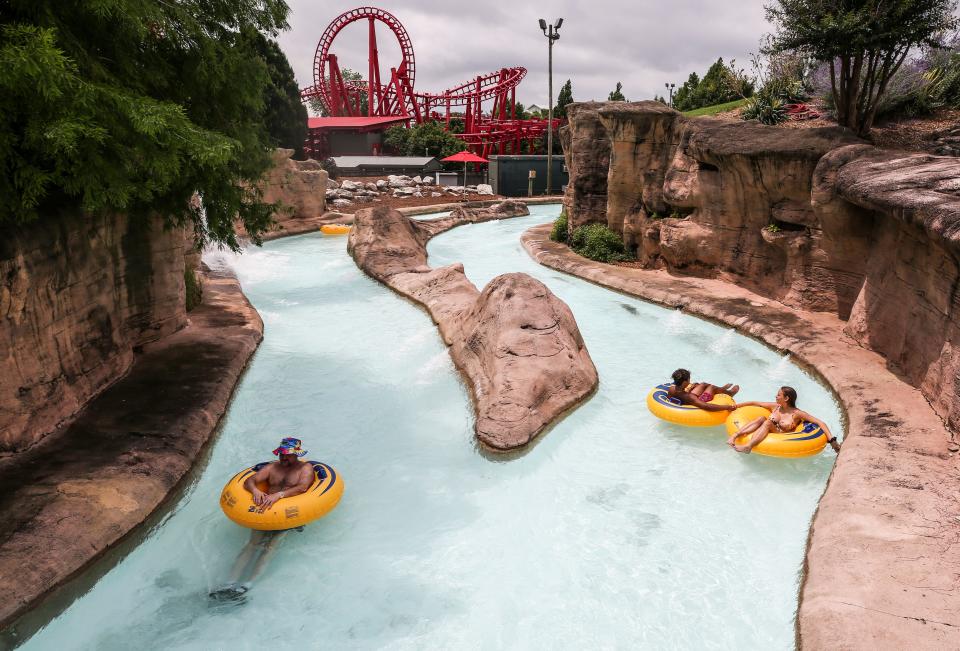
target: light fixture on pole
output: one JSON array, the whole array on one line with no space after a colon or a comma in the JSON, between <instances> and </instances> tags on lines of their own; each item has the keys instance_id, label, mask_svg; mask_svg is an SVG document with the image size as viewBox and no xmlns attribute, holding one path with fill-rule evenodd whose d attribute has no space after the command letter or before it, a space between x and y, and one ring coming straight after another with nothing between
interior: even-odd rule
<instances>
[{"instance_id":1,"label":"light fixture on pole","mask_svg":"<svg viewBox=\"0 0 960 651\"><path fill-rule=\"evenodd\" d=\"M555 40L559 39L559 30L563 23L563 18L559 18L552 24L548 26L544 19L539 19L539 25L544 34L548 39L548 94L549 98L548 111L547 144L547 169L546 192L549 195L552 191L553 122L553 102L552 79L552 47Z\"/></svg>"},{"instance_id":2,"label":"light fixture on pole","mask_svg":"<svg viewBox=\"0 0 960 651\"><path fill-rule=\"evenodd\" d=\"M673 83L665 83L665 87L669 90L669 104L672 108L673 104L673 99L675 84Z\"/></svg>"}]
</instances>

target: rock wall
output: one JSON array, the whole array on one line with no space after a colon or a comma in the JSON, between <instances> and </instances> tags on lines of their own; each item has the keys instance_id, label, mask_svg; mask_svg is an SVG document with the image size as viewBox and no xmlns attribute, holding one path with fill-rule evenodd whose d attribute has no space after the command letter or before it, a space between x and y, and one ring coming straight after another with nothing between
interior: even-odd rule
<instances>
[{"instance_id":1,"label":"rock wall","mask_svg":"<svg viewBox=\"0 0 960 651\"><path fill-rule=\"evenodd\" d=\"M568 126L561 127L560 138L569 174L569 180L563 201L568 218L577 220L568 222L571 229L589 223L605 223L607 206L607 179L610 157L610 145L604 128L599 119L598 110L603 104L594 102L570 104L567 111Z\"/></svg>"},{"instance_id":2,"label":"rock wall","mask_svg":"<svg viewBox=\"0 0 960 651\"><path fill-rule=\"evenodd\" d=\"M599 220L595 196L575 190L579 187L599 188L598 176L607 169L605 222L634 249L643 266L729 281L795 308L832 313L848 322L847 333L865 346L880 353L920 389L955 432L960 424L960 362L954 350L960 343L958 324L960 249L960 162L955 158L877 150L838 128L793 129L709 118L686 118L661 104L650 102L622 103L571 105L568 132L563 140L571 176L565 203L571 226Z\"/></svg>"},{"instance_id":3,"label":"rock wall","mask_svg":"<svg viewBox=\"0 0 960 651\"><path fill-rule=\"evenodd\" d=\"M417 222L386 206L357 211L347 247L361 270L425 307L434 319L457 367L470 383L477 413L474 432L481 443L494 450L507 450L523 447L560 416L592 392L599 379L570 309L550 292L546 286L526 274L514 273L497 276L480 292L466 277L460 263L436 269L427 266L426 243L431 236L461 223L486 221L529 212L521 202L505 202L487 209L462 209L438 222Z\"/></svg>"},{"instance_id":4,"label":"rock wall","mask_svg":"<svg viewBox=\"0 0 960 651\"><path fill-rule=\"evenodd\" d=\"M841 243L859 256L851 265L862 278L846 327L846 333L866 347L881 353L922 392L954 432L960 431L960 229L960 162L956 158L885 151L866 146L837 149L820 160L815 191L817 214L824 223L845 225Z\"/></svg>"},{"instance_id":5,"label":"rock wall","mask_svg":"<svg viewBox=\"0 0 960 651\"><path fill-rule=\"evenodd\" d=\"M276 149L273 156L274 165L261 183L264 201L272 203L278 202L282 205L280 210L275 216L276 224L273 231L292 230L299 233L302 229L301 224L317 219L326 212L326 197L328 173L320 167L320 163L314 160L298 161L290 159L294 151L290 149Z\"/></svg>"},{"instance_id":6,"label":"rock wall","mask_svg":"<svg viewBox=\"0 0 960 651\"><path fill-rule=\"evenodd\" d=\"M160 219L132 219L122 214L98 217L64 215L22 227L10 228L0 240L0 370L0 453L19 450L36 442L82 408L85 403L127 372L133 360L134 349L178 330L185 324L184 293L185 238L181 229L164 230Z\"/></svg>"}]
</instances>

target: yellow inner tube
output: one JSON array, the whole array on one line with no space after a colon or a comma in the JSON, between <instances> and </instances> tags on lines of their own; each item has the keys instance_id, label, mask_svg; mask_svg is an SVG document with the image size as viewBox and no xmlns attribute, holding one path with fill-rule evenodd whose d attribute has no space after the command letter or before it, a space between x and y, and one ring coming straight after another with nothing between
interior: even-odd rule
<instances>
[{"instance_id":1,"label":"yellow inner tube","mask_svg":"<svg viewBox=\"0 0 960 651\"><path fill-rule=\"evenodd\" d=\"M760 444L753 448L752 452L768 456L795 458L810 456L820 453L827 443L827 436L817 424L803 421L793 432L781 433L771 431ZM730 413L726 421L726 428L728 435L732 435L742 427L759 417L768 418L771 413L768 409L757 406L745 406L737 409ZM736 443L746 445L753 433L736 438Z\"/></svg>"},{"instance_id":2,"label":"yellow inner tube","mask_svg":"<svg viewBox=\"0 0 960 651\"><path fill-rule=\"evenodd\" d=\"M304 494L278 500L271 508L263 513L258 513L251 493L244 488L243 484L249 476L257 472L265 463L259 464L241 471L232 477L223 488L220 499L220 506L227 517L241 526L256 530L271 531L291 529L304 525L322 517L331 511L340 501L344 488L343 481L332 467L324 463L309 461L314 471L314 482ZM259 485L260 490L266 490L266 485Z\"/></svg>"},{"instance_id":3,"label":"yellow inner tube","mask_svg":"<svg viewBox=\"0 0 960 651\"><path fill-rule=\"evenodd\" d=\"M346 234L350 232L351 226L342 224L325 224L320 227L321 232L325 234L332 235Z\"/></svg>"},{"instance_id":4,"label":"yellow inner tube","mask_svg":"<svg viewBox=\"0 0 960 651\"><path fill-rule=\"evenodd\" d=\"M723 424L730 411L706 411L694 406L682 404L677 400L669 397L667 391L672 384L666 383L653 388L647 396L647 407L657 417L663 420L687 426L717 426ZM719 405L732 405L736 403L732 397L726 394L716 394L709 403Z\"/></svg>"}]
</instances>

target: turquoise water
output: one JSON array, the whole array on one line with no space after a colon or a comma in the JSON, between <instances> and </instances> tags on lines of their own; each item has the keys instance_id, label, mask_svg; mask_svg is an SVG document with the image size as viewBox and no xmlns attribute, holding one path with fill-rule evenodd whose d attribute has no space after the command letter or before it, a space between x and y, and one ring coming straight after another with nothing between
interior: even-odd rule
<instances>
[{"instance_id":1,"label":"turquoise water","mask_svg":"<svg viewBox=\"0 0 960 651\"><path fill-rule=\"evenodd\" d=\"M532 217L459 227L430 243L431 265L461 261L476 284L505 271L526 271L541 279L572 308L599 371L602 385L592 399L556 426L528 454L505 462L488 459L473 445L471 402L428 315L362 274L345 252L346 239L310 235L276 241L230 261L265 322L267 334L233 400L206 470L160 527L80 599L22 647L29 649L251 649L260 648L399 649L602 648L751 649L792 648L797 588L809 522L835 458L829 450L816 458L791 461L736 454L727 447L721 430L686 429L655 420L645 409L645 393L682 364L710 382L739 381L746 399L769 399L785 382L798 388L801 407L817 413L839 432L839 412L828 393L788 359L726 329L620 295L538 266L522 251L517 236L529 226L554 218L557 206L541 206ZM223 582L248 533L222 517L217 501L222 484L235 470L267 457L281 436L292 434L302 437L310 458L325 460L339 470L347 488L338 510L303 533L289 535L242 605L210 605L206 593Z\"/></svg>"}]
</instances>

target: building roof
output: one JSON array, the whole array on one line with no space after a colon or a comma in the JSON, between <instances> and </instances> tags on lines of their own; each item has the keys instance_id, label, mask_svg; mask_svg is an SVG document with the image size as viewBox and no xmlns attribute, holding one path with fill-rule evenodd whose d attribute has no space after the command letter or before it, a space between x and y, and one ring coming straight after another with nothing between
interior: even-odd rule
<instances>
[{"instance_id":1,"label":"building roof","mask_svg":"<svg viewBox=\"0 0 960 651\"><path fill-rule=\"evenodd\" d=\"M398 116L377 116L371 117L362 116L358 117L308 117L308 129L335 130L372 130L408 121L413 118Z\"/></svg>"},{"instance_id":2,"label":"building roof","mask_svg":"<svg viewBox=\"0 0 960 651\"><path fill-rule=\"evenodd\" d=\"M342 169L347 168L372 167L424 167L437 159L433 157L384 156L339 156L333 158L338 168Z\"/></svg>"}]
</instances>

